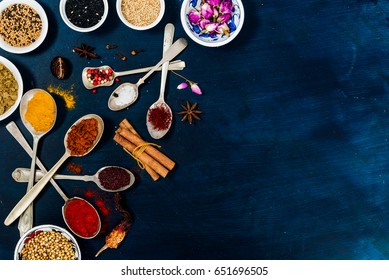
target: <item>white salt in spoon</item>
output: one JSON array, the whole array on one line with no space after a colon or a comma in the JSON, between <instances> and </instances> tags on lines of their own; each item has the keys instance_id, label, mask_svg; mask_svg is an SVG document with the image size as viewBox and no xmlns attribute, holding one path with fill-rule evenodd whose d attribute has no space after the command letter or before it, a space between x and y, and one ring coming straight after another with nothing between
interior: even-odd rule
<instances>
[{"instance_id":1,"label":"white salt in spoon","mask_svg":"<svg viewBox=\"0 0 389 280\"><path fill-rule=\"evenodd\" d=\"M55 174L52 178L56 180L78 180L87 182L90 181L95 183L101 190L109 192L118 192L123 191L127 189L133 185L135 181L135 177L133 173L125 168L117 166L106 166L101 168L93 175L67 175ZM99 175L106 169L111 167L118 168L122 169L130 175L130 180L128 184L119 188L115 189L111 189L104 187L103 182L101 182ZM17 182L24 182L28 181L29 176L30 177L31 173L30 169L26 168L16 168L12 173L13 179ZM40 170L36 170L35 177L36 181L37 180L41 179L46 173Z\"/></svg>"},{"instance_id":2,"label":"white salt in spoon","mask_svg":"<svg viewBox=\"0 0 389 280\"><path fill-rule=\"evenodd\" d=\"M35 184L23 197L16 205L5 219L4 224L8 226L18 218L27 208L34 200L47 184L55 173L59 168L68 158L72 156L76 156L80 157L86 155L92 151L99 141L103 133L104 127L104 123L100 116L94 114L90 114L82 117L75 122L68 130L64 138L65 153L63 155L55 165L42 177L40 181ZM92 119L90 118L96 119L98 123L98 130L97 135L92 145L85 153L78 155L72 155L71 151L67 145L67 140L68 136L71 131L73 126L78 124L85 119Z\"/></svg>"},{"instance_id":3,"label":"white salt in spoon","mask_svg":"<svg viewBox=\"0 0 389 280\"><path fill-rule=\"evenodd\" d=\"M116 111L121 110L131 105L137 100L139 92L139 86L144 83L146 79L164 63L171 60L187 47L187 40L183 38L180 38L165 52L162 58L145 76L138 80L137 84L127 83L123 83L116 89L114 91L109 98L108 102L108 106L112 111Z\"/></svg>"},{"instance_id":4,"label":"white salt in spoon","mask_svg":"<svg viewBox=\"0 0 389 280\"><path fill-rule=\"evenodd\" d=\"M165 62L162 66L161 80L160 93L158 100L149 107L146 117L146 124L149 134L155 139L159 139L163 137L169 130L171 126L172 122L172 110L165 101L164 98L169 62ZM151 114L153 109L156 110L156 108L161 108L162 110L166 110L168 119L162 121L166 121L167 127L160 129L156 128L150 119ZM164 39L163 46L163 54L167 51L171 45L173 41L174 35L174 25L169 23L165 27Z\"/></svg>"}]
</instances>

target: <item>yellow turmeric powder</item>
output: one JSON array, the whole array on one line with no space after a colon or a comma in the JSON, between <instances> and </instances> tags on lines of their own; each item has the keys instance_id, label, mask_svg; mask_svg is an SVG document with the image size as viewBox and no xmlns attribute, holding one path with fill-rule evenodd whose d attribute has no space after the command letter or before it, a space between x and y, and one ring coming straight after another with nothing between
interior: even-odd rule
<instances>
[{"instance_id":1,"label":"yellow turmeric powder","mask_svg":"<svg viewBox=\"0 0 389 280\"><path fill-rule=\"evenodd\" d=\"M75 96L73 94L74 89L74 85L71 85L70 89L67 90L60 87L61 86L53 85L52 84L47 87L48 92L55 94L63 98L65 103L66 108L70 110L74 109L76 104Z\"/></svg>"},{"instance_id":2,"label":"yellow turmeric powder","mask_svg":"<svg viewBox=\"0 0 389 280\"><path fill-rule=\"evenodd\" d=\"M53 124L54 120L55 120L56 106L55 102L49 93L43 91L39 91L28 101L27 108L25 115L25 119L29 122L36 132L45 132L49 130Z\"/></svg>"}]
</instances>

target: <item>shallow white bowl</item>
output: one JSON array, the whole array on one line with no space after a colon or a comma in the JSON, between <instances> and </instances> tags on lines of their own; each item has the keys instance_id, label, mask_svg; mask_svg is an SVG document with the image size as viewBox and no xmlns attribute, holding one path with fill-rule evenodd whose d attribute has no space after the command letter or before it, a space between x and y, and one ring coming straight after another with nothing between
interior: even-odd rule
<instances>
[{"instance_id":1,"label":"shallow white bowl","mask_svg":"<svg viewBox=\"0 0 389 280\"><path fill-rule=\"evenodd\" d=\"M0 37L0 48L8 52L18 54L27 53L32 51L42 44L47 34L48 30L48 21L47 16L44 10L40 4L36 1L30 0L4 0L0 2L0 13L8 7L15 4L24 4L29 6L35 10L39 15L42 21L42 29L40 37L33 43L25 47L15 47L8 44Z\"/></svg>"},{"instance_id":2,"label":"shallow white bowl","mask_svg":"<svg viewBox=\"0 0 389 280\"><path fill-rule=\"evenodd\" d=\"M184 0L181 7L180 17L183 28L187 34L192 40L201 45L209 47L217 47L225 45L234 40L241 30L243 26L245 15L243 4L241 0L232 0L233 5L234 9L231 20L227 23L230 27L234 26L234 29L229 36L224 36L220 35L214 36L209 36L206 34L202 34L200 29L196 26L190 23L188 16L189 12L194 9L199 10L200 8L201 0Z\"/></svg>"},{"instance_id":3,"label":"shallow white bowl","mask_svg":"<svg viewBox=\"0 0 389 280\"><path fill-rule=\"evenodd\" d=\"M68 27L76 31L81 32L90 32L95 30L101 26L105 21L108 15L109 6L107 0L103 0L104 6L104 12L102 17L100 21L95 25L91 27L85 28L79 27L70 22L70 21L66 15L65 6L67 0L61 0L59 4L59 8L60 14L62 19ZM95 0L91 0L92 3Z\"/></svg>"},{"instance_id":4,"label":"shallow white bowl","mask_svg":"<svg viewBox=\"0 0 389 280\"><path fill-rule=\"evenodd\" d=\"M128 27L135 30L148 30L154 27L160 22L164 15L165 11L165 2L164 0L160 0L160 9L159 14L158 16L154 22L148 25L144 26L139 26L132 24L131 23L127 21L122 12L121 5L122 7L122 0L117 0L116 5L116 7L117 13L121 21Z\"/></svg>"},{"instance_id":5,"label":"shallow white bowl","mask_svg":"<svg viewBox=\"0 0 389 280\"><path fill-rule=\"evenodd\" d=\"M75 238L66 230L65 229L58 226L46 224L47 225L43 225L37 226L31 229L22 236L19 240L16 246L14 253L14 260L21 260L21 252L23 248L26 243L27 242L38 233L41 232L46 232L55 231L59 232L68 239L71 243L73 247L75 254L75 260L81 260L81 252L78 244Z\"/></svg>"},{"instance_id":6,"label":"shallow white bowl","mask_svg":"<svg viewBox=\"0 0 389 280\"><path fill-rule=\"evenodd\" d=\"M15 102L5 113L0 115L0 121L5 119L7 118L16 110L20 103L23 93L23 83L21 75L19 71L13 63L7 59L1 56L0 57L0 64L2 64L8 68L12 73L18 84L18 94L17 98Z\"/></svg>"}]
</instances>

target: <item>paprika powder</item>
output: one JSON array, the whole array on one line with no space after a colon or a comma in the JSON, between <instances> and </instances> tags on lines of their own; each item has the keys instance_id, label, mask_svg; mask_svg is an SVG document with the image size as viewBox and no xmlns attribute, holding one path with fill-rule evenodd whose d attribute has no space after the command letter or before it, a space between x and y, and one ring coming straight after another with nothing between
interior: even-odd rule
<instances>
[{"instance_id":1,"label":"paprika powder","mask_svg":"<svg viewBox=\"0 0 389 280\"><path fill-rule=\"evenodd\" d=\"M90 118L88 119L84 119L77 124L72 126L67 136L67 147L70 151L72 156L78 156L83 155L88 152L93 145L98 135L99 130L98 129L98 121L94 118Z\"/></svg>"},{"instance_id":2,"label":"paprika powder","mask_svg":"<svg viewBox=\"0 0 389 280\"><path fill-rule=\"evenodd\" d=\"M100 230L101 226L101 222L97 212L91 204L84 200L79 198L74 198L69 200L64 208L64 218L66 223L71 230L76 234L81 237L86 238L91 238L95 236Z\"/></svg>"}]
</instances>

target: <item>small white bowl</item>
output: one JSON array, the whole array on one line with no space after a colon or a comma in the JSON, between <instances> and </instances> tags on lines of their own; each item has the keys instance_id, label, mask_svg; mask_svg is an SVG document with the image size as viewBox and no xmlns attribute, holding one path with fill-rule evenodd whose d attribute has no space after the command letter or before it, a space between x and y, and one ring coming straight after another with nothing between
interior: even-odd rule
<instances>
[{"instance_id":1,"label":"small white bowl","mask_svg":"<svg viewBox=\"0 0 389 280\"><path fill-rule=\"evenodd\" d=\"M24 234L19 240L16 246L14 253L14 260L22 260L21 252L26 243L32 238L38 234L42 232L49 232L54 231L59 232L65 237L68 239L72 246L75 254L75 260L81 260L81 252L78 244L75 238L66 230L65 229L58 226L46 224L47 225L43 225L37 226L31 229Z\"/></svg>"},{"instance_id":2,"label":"small white bowl","mask_svg":"<svg viewBox=\"0 0 389 280\"><path fill-rule=\"evenodd\" d=\"M140 30L140 31L144 30L148 30L154 27L160 22L164 15L165 11L165 1L163 0L159 0L160 2L160 8L159 13L155 21L148 25L142 26L135 25L129 22L125 17L122 12L122 8L121 8L123 0L117 0L116 5L116 7L117 13L121 21L128 27L135 30Z\"/></svg>"},{"instance_id":3,"label":"small white bowl","mask_svg":"<svg viewBox=\"0 0 389 280\"><path fill-rule=\"evenodd\" d=\"M5 42L0 35L0 48L8 52L12 53L21 54L30 52L37 48L44 40L47 34L48 30L48 21L47 16L44 10L40 4L36 1L28 0L4 0L0 2L0 13L8 7L15 4L24 4L29 6L35 10L39 15L41 19L42 23L42 30L39 38L33 43L27 46L23 47L18 47L12 46Z\"/></svg>"},{"instance_id":4,"label":"small white bowl","mask_svg":"<svg viewBox=\"0 0 389 280\"><path fill-rule=\"evenodd\" d=\"M204 46L211 47L217 47L225 45L232 41L239 33L241 31L244 21L245 16L243 4L241 0L232 0L233 7L234 7L231 19L227 23L231 31L229 36L219 34L210 36L210 35L202 33L199 26L193 24L189 21L189 17L188 15L191 10L200 10L201 0L184 0L182 4L181 9L180 16L182 25L185 31L190 38L197 43Z\"/></svg>"},{"instance_id":5,"label":"small white bowl","mask_svg":"<svg viewBox=\"0 0 389 280\"><path fill-rule=\"evenodd\" d=\"M65 7L67 0L61 0L59 6L60 16L61 14L62 19L68 27L76 31L81 32L90 32L95 30L101 26L105 21L107 17L109 8L108 2L107 0L103 0L104 7L104 11L102 17L99 22L95 25L90 27L85 28L79 27L73 24L67 17ZM96 0L91 0L92 3Z\"/></svg>"},{"instance_id":6,"label":"small white bowl","mask_svg":"<svg viewBox=\"0 0 389 280\"><path fill-rule=\"evenodd\" d=\"M13 63L7 59L1 56L0 57L0 64L2 64L9 69L12 73L18 85L18 94L17 98L14 103L5 113L1 114L0 115L0 121L5 119L7 118L16 110L20 103L23 93L23 81L21 75L19 71Z\"/></svg>"}]
</instances>

